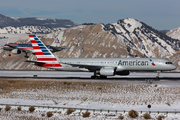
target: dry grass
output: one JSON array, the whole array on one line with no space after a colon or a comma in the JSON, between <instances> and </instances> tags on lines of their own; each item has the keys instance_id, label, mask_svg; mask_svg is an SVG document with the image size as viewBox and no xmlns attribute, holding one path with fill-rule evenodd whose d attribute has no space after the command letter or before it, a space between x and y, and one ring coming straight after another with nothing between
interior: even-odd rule
<instances>
[{"instance_id":1,"label":"dry grass","mask_svg":"<svg viewBox=\"0 0 180 120\"><path fill-rule=\"evenodd\" d=\"M122 120L123 118L124 120L124 116L122 115L121 114L118 118Z\"/></svg>"},{"instance_id":2,"label":"dry grass","mask_svg":"<svg viewBox=\"0 0 180 120\"><path fill-rule=\"evenodd\" d=\"M144 119L151 119L150 114L146 113L144 114L143 115Z\"/></svg>"},{"instance_id":3,"label":"dry grass","mask_svg":"<svg viewBox=\"0 0 180 120\"><path fill-rule=\"evenodd\" d=\"M74 113L74 110L70 108L68 108L66 112L68 114L66 115L70 115L73 111Z\"/></svg>"},{"instance_id":4,"label":"dry grass","mask_svg":"<svg viewBox=\"0 0 180 120\"><path fill-rule=\"evenodd\" d=\"M86 112L81 114L83 114L83 117L89 117L90 116L90 112L86 111Z\"/></svg>"},{"instance_id":5,"label":"dry grass","mask_svg":"<svg viewBox=\"0 0 180 120\"><path fill-rule=\"evenodd\" d=\"M21 111L21 106L17 107L17 110L20 111Z\"/></svg>"},{"instance_id":6,"label":"dry grass","mask_svg":"<svg viewBox=\"0 0 180 120\"><path fill-rule=\"evenodd\" d=\"M54 115L52 114L54 113L50 112L45 113L47 114L47 117L52 117Z\"/></svg>"},{"instance_id":7,"label":"dry grass","mask_svg":"<svg viewBox=\"0 0 180 120\"><path fill-rule=\"evenodd\" d=\"M157 120L162 120L166 117L162 115L161 115L159 116L158 116Z\"/></svg>"},{"instance_id":8,"label":"dry grass","mask_svg":"<svg viewBox=\"0 0 180 120\"><path fill-rule=\"evenodd\" d=\"M43 117L46 115L43 113L40 115Z\"/></svg>"},{"instance_id":9,"label":"dry grass","mask_svg":"<svg viewBox=\"0 0 180 120\"><path fill-rule=\"evenodd\" d=\"M138 112L134 110L132 110L128 112L128 114L131 118L135 118L138 117Z\"/></svg>"},{"instance_id":10,"label":"dry grass","mask_svg":"<svg viewBox=\"0 0 180 120\"><path fill-rule=\"evenodd\" d=\"M35 109L32 105L30 108L29 106L29 111L32 112L34 112Z\"/></svg>"},{"instance_id":11,"label":"dry grass","mask_svg":"<svg viewBox=\"0 0 180 120\"><path fill-rule=\"evenodd\" d=\"M12 108L8 105L6 105L5 110L8 111Z\"/></svg>"}]
</instances>

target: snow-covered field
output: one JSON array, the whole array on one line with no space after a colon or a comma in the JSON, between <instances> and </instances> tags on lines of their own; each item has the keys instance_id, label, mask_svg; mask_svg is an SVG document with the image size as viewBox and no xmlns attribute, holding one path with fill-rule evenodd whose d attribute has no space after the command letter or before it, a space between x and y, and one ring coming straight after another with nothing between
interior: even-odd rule
<instances>
[{"instance_id":1,"label":"snow-covered field","mask_svg":"<svg viewBox=\"0 0 180 120\"><path fill-rule=\"evenodd\" d=\"M180 90L179 81L172 81L177 83L177 85L168 85L168 82L160 81L150 85L145 84L136 84L138 83L133 81L115 82L110 83L108 82L99 82L87 81L89 82L81 81L46 81L8 80L0 79L0 103L3 104L29 105L40 106L48 106L73 108L96 109L109 110L128 111L132 110L141 111L149 111L147 107L148 104L151 104L152 108L149 110L153 111L180 111ZM25 107L22 106L22 111L17 111L17 107L12 107L12 109L8 111L5 111L5 106L0 106L0 108L3 108L0 113L1 119L14 119L15 117L19 119L40 119L42 118L47 119L46 113L49 111L53 111L53 115L50 119L83 119L82 114L86 110L82 111L78 110L69 115L66 114L66 110L60 109L37 108L33 113L30 113L27 106ZM117 119L121 115L126 119L130 119L128 112L105 112L95 111L97 112L90 111L90 117L87 119ZM174 114L176 113L151 113L151 117L155 119L162 114L167 120L176 119L180 119L180 113ZM143 119L143 114L146 112L140 113L139 111L139 117L136 119ZM45 116L41 117L43 113Z\"/></svg>"}]
</instances>

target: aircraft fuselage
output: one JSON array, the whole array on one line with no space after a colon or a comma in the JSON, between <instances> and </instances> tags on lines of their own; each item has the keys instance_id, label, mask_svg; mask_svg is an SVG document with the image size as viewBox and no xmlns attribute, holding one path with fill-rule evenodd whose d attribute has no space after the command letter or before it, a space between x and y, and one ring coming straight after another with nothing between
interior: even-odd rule
<instances>
[{"instance_id":1,"label":"aircraft fuselage","mask_svg":"<svg viewBox=\"0 0 180 120\"><path fill-rule=\"evenodd\" d=\"M62 67L50 67L57 70L78 71L89 71L88 66L87 68L83 68L72 66L76 64L80 66L83 65L92 66L96 66L110 67L116 68L116 71L125 71L123 70L132 71L167 71L176 69L176 66L172 64L169 60L160 58L60 58Z\"/></svg>"}]
</instances>

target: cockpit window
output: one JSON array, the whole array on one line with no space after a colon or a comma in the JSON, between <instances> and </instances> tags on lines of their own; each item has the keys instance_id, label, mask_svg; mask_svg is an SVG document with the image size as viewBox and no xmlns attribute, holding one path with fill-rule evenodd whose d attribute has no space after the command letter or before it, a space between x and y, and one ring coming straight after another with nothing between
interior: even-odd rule
<instances>
[{"instance_id":1,"label":"cockpit window","mask_svg":"<svg viewBox=\"0 0 180 120\"><path fill-rule=\"evenodd\" d=\"M166 62L166 64L172 64L172 62Z\"/></svg>"}]
</instances>

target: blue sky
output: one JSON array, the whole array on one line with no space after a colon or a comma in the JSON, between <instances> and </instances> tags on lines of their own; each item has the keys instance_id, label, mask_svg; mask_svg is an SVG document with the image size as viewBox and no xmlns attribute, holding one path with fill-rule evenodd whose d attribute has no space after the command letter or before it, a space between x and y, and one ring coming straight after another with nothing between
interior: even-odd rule
<instances>
[{"instance_id":1,"label":"blue sky","mask_svg":"<svg viewBox=\"0 0 180 120\"><path fill-rule=\"evenodd\" d=\"M48 18L69 19L79 24L86 22L99 23L115 23L120 19L133 18L143 22L156 29L161 30L168 30L180 27L180 0L0 0L0 13L12 17L31 17Z\"/></svg>"}]
</instances>

